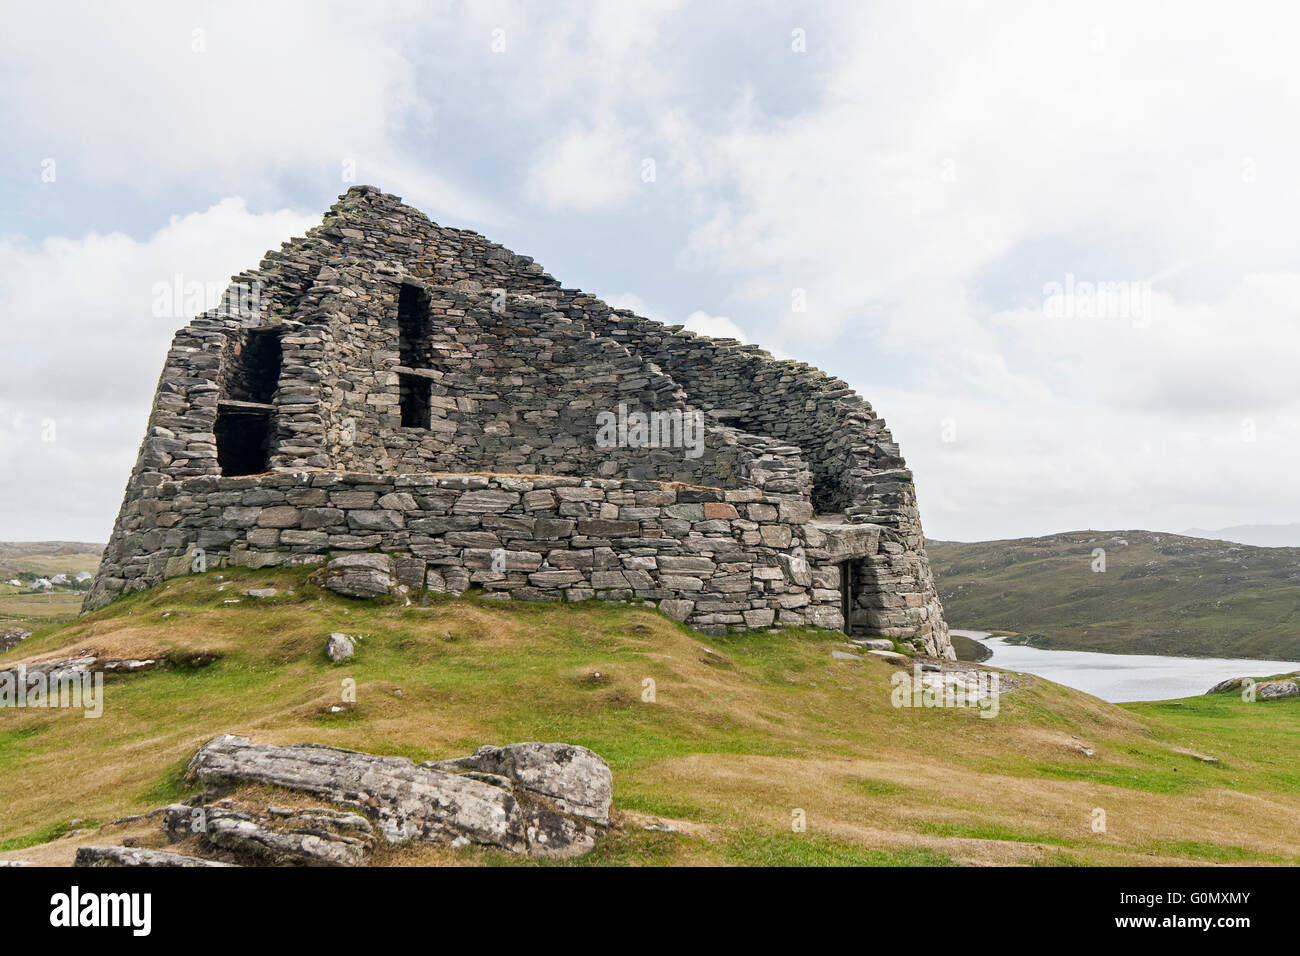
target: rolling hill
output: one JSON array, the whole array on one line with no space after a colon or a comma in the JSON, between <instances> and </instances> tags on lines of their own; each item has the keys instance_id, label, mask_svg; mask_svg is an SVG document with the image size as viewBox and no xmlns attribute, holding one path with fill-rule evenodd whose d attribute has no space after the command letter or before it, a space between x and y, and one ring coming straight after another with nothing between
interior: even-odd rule
<instances>
[{"instance_id":1,"label":"rolling hill","mask_svg":"<svg viewBox=\"0 0 1300 956\"><path fill-rule=\"evenodd\" d=\"M1033 538L971 543L929 541L927 547L949 623L954 627L1015 632L1019 639L1038 647L1107 652L1300 660L1300 548L1263 548L1147 531L1080 531ZM1095 549L1104 549L1105 571L1093 571Z\"/></svg>"}]
</instances>

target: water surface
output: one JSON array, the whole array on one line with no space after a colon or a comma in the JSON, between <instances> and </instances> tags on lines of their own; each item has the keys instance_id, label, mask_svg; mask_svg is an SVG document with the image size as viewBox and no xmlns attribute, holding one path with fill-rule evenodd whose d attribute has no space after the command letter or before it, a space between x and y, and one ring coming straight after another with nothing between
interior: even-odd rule
<instances>
[{"instance_id":1,"label":"water surface","mask_svg":"<svg viewBox=\"0 0 1300 956\"><path fill-rule=\"evenodd\" d=\"M1085 692L1111 702L1166 700L1202 694L1215 684L1230 677L1251 676L1256 677L1300 671L1300 662L1250 659L1200 658L1147 655L1126 655L1083 651L1053 650L1006 644L1003 639L982 631L953 629L952 633L980 640L993 652L993 656L981 664L1032 674Z\"/></svg>"}]
</instances>

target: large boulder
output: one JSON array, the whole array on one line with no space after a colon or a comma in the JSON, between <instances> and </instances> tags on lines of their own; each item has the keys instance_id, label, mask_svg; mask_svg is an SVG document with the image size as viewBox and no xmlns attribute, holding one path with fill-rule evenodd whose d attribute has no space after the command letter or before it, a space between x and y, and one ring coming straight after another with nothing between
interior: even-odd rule
<instances>
[{"instance_id":1,"label":"large boulder","mask_svg":"<svg viewBox=\"0 0 1300 956\"><path fill-rule=\"evenodd\" d=\"M384 596L394 591L398 585L395 562L389 555L376 553L360 553L340 556L329 561L320 573L320 582L324 587L347 596L359 598L371 598Z\"/></svg>"},{"instance_id":2,"label":"large boulder","mask_svg":"<svg viewBox=\"0 0 1300 956\"><path fill-rule=\"evenodd\" d=\"M273 865L306 865L349 866L365 864L374 842L372 826L365 817L328 808L291 809L271 806L264 809L238 806L231 800L197 808L181 804L171 805L165 809L164 828L172 840L182 839L197 831L207 845L251 856Z\"/></svg>"},{"instance_id":3,"label":"large boulder","mask_svg":"<svg viewBox=\"0 0 1300 956\"><path fill-rule=\"evenodd\" d=\"M595 753L585 748L566 744L529 742L502 747L482 746L471 756L443 762L423 764L424 768L461 774L511 788L520 805L526 824L526 834L529 855L545 857L565 857L581 855L594 847L597 833L588 823L604 828L608 825L612 791L612 775L607 764Z\"/></svg>"},{"instance_id":4,"label":"large boulder","mask_svg":"<svg viewBox=\"0 0 1300 956\"><path fill-rule=\"evenodd\" d=\"M1272 700L1300 696L1300 680L1294 677L1286 679L1267 681L1258 681L1250 677L1235 677L1219 682L1207 691L1206 695L1253 688L1255 700Z\"/></svg>"},{"instance_id":5,"label":"large boulder","mask_svg":"<svg viewBox=\"0 0 1300 956\"><path fill-rule=\"evenodd\" d=\"M1248 677L1234 677L1221 681L1206 691L1206 695L1220 693L1240 689L1249 683L1253 683L1253 679Z\"/></svg>"},{"instance_id":6,"label":"large boulder","mask_svg":"<svg viewBox=\"0 0 1300 956\"><path fill-rule=\"evenodd\" d=\"M588 852L607 823L613 778L606 763L588 749L561 744L523 744L500 748L484 748L463 760L417 765L407 758L379 756L313 744L286 746L253 745L244 737L224 736L207 743L192 759L187 772L213 793L255 783L308 793L334 804L353 807L375 821L379 834L390 843L417 841L459 846L474 843L537 856L568 857Z\"/></svg>"},{"instance_id":7,"label":"large boulder","mask_svg":"<svg viewBox=\"0 0 1300 956\"><path fill-rule=\"evenodd\" d=\"M1255 687L1256 700L1270 700L1300 696L1300 684L1293 680L1279 680L1258 683Z\"/></svg>"},{"instance_id":8,"label":"large boulder","mask_svg":"<svg viewBox=\"0 0 1300 956\"><path fill-rule=\"evenodd\" d=\"M0 626L0 652L8 650L15 646L32 635L32 631L15 626Z\"/></svg>"},{"instance_id":9,"label":"large boulder","mask_svg":"<svg viewBox=\"0 0 1300 956\"><path fill-rule=\"evenodd\" d=\"M457 773L476 772L507 778L517 791L521 788L536 797L550 801L563 812L592 820L603 826L608 825L612 791L612 775L605 761L589 749L569 744L528 742L499 747L487 746L478 748L472 756L447 761L421 764L425 767Z\"/></svg>"},{"instance_id":10,"label":"large boulder","mask_svg":"<svg viewBox=\"0 0 1300 956\"><path fill-rule=\"evenodd\" d=\"M337 632L329 635L326 645L326 654L332 662L338 662L352 657L355 649L354 643L347 635Z\"/></svg>"}]
</instances>

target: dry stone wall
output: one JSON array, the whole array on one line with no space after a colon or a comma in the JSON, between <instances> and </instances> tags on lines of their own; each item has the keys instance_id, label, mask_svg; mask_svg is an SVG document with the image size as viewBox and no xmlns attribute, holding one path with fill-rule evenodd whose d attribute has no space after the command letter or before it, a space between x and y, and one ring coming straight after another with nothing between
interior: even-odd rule
<instances>
[{"instance_id":1,"label":"dry stone wall","mask_svg":"<svg viewBox=\"0 0 1300 956\"><path fill-rule=\"evenodd\" d=\"M302 472L248 477L200 477L156 483L132 502L126 519L133 545L118 566L121 578L104 582L110 590L129 591L204 568L316 565L339 553L378 551L395 557L398 581L415 597L423 590L457 594L477 585L491 598L536 601L650 601L666 613L711 634L734 628L801 625L842 628L838 571L834 565L812 570L806 559L825 541L811 525L806 496L766 493L753 487L728 490L678 487L664 482L585 478L464 475L392 475Z\"/></svg>"},{"instance_id":2,"label":"dry stone wall","mask_svg":"<svg viewBox=\"0 0 1300 956\"><path fill-rule=\"evenodd\" d=\"M772 436L800 448L814 475L812 499L818 514L842 514L848 522L877 524L884 530L879 553L862 562L850 612L850 627L949 647L948 631L927 556L912 475L884 421L844 382L800 361L776 360L759 347L701 336L611 308L592 297L580 296L575 303L588 327L625 344L629 350L658 365L699 402L711 408L718 419L749 432Z\"/></svg>"},{"instance_id":3,"label":"dry stone wall","mask_svg":"<svg viewBox=\"0 0 1300 956\"><path fill-rule=\"evenodd\" d=\"M365 285L366 275L346 277L368 292L365 303L335 295L332 341L321 399L329 419L327 458L337 467L386 473L480 470L529 474L570 474L675 481L724 487L746 482L785 482L776 491L806 493L812 476L795 447L719 424L692 407L678 383L613 339L595 336L545 297L417 285L425 297L430 328L416 368L398 364L396 317L400 287L414 284L410 279ZM618 414L620 406L629 412L658 413L675 426L656 447L601 446L597 413ZM428 426L404 427L400 418L400 391L403 375L431 390ZM366 315L376 312L382 321L367 324Z\"/></svg>"},{"instance_id":4,"label":"dry stone wall","mask_svg":"<svg viewBox=\"0 0 1300 956\"><path fill-rule=\"evenodd\" d=\"M161 581L195 547L229 563L314 563L337 551L380 549L426 563L425 586L439 574L522 599L577 597L651 601L703 629L808 623L888 635L941 655L952 652L926 555L912 479L884 422L844 383L800 362L776 361L759 348L698 336L611 308L581 291L562 288L535 263L467 231L447 229L371 186L345 193L317 227L266 256L258 269L237 275L222 305L178 331L167 357L141 451L87 608ZM620 413L703 418L699 436L654 447L600 440L599 415ZM521 496L499 512L467 513L450 485L432 475L455 472L519 476L462 491ZM541 562L489 580L477 548L460 535L494 536L506 550L542 555ZM603 537L577 521L637 524ZM540 491L555 497L555 508L526 507L525 496ZM602 567L564 566L579 551ZM543 486L514 491L502 482L541 482Z\"/></svg>"}]
</instances>

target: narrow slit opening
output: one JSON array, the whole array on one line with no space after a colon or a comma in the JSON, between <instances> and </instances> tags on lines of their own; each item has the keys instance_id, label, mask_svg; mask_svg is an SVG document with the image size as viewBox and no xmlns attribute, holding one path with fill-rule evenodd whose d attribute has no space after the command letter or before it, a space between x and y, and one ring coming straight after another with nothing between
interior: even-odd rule
<instances>
[{"instance_id":1,"label":"narrow slit opening","mask_svg":"<svg viewBox=\"0 0 1300 956\"><path fill-rule=\"evenodd\" d=\"M429 429L431 424L431 383L423 377L403 374L399 374L401 427Z\"/></svg>"},{"instance_id":2,"label":"narrow slit opening","mask_svg":"<svg viewBox=\"0 0 1300 956\"><path fill-rule=\"evenodd\" d=\"M409 283L404 283L400 286L398 308L399 352L401 366L412 368L423 368L429 365L428 355L430 331L430 301L426 292Z\"/></svg>"}]
</instances>

